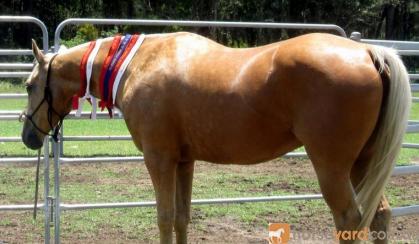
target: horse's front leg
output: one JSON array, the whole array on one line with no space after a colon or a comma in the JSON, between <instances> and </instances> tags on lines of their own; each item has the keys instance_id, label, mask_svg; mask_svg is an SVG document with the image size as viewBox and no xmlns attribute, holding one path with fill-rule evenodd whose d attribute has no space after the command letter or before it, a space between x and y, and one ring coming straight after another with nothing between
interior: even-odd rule
<instances>
[{"instance_id":1,"label":"horse's front leg","mask_svg":"<svg viewBox=\"0 0 419 244\"><path fill-rule=\"evenodd\" d=\"M176 182L176 212L175 221L176 243L179 244L187 244L187 229L190 219L190 208L191 202L192 186L194 167L194 161L181 161L177 167Z\"/></svg>"},{"instance_id":2,"label":"horse's front leg","mask_svg":"<svg viewBox=\"0 0 419 244\"><path fill-rule=\"evenodd\" d=\"M176 172L176 167L178 160L169 152L158 151L158 149L152 150L144 150L144 155L145 163L149 172L154 187L156 198L157 206L158 224L160 232L160 244L172 244L172 235L174 223L175 211L175 194L176 182L175 178Z\"/></svg>"}]
</instances>

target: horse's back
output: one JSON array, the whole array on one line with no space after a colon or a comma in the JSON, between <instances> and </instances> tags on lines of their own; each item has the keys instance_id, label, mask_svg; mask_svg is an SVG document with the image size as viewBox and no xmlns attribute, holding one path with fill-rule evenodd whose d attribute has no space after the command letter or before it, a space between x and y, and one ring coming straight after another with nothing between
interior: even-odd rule
<instances>
[{"instance_id":1,"label":"horse's back","mask_svg":"<svg viewBox=\"0 0 419 244\"><path fill-rule=\"evenodd\" d=\"M155 57L155 76L148 74L150 79L139 82L147 85L137 85L139 97L148 97L141 100L140 110L146 111L153 122L148 124L154 128L146 131L161 131L162 136L168 133L177 138L172 141L181 144L186 157L221 162L256 162L273 158L289 151L300 145L302 140L306 140L304 123L308 120L320 127L326 124L325 118L335 119L338 109L346 112L365 105L363 87L369 87L377 93L381 92L378 82L380 77L369 80L373 72L377 74L366 50L363 45L330 35L317 34L307 35L281 42L256 48L236 49L225 47L201 36L188 33L179 33L162 37L161 45L156 43L152 53ZM381 96L371 96L369 109L381 101ZM154 106L154 112L149 111L150 106Z\"/></svg>"}]
</instances>

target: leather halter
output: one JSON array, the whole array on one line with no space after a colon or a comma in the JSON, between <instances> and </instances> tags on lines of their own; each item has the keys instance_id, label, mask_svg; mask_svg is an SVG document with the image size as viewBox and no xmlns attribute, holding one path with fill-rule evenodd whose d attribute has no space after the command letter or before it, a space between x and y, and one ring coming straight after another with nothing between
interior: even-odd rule
<instances>
[{"instance_id":1,"label":"leather halter","mask_svg":"<svg viewBox=\"0 0 419 244\"><path fill-rule=\"evenodd\" d=\"M38 131L45 135L51 136L55 142L58 142L58 135L64 119L65 115L63 116L59 113L53 108L53 98L52 93L50 87L50 79L51 67L52 63L57 55L56 53L51 59L48 65L47 76L46 81L46 85L44 89L44 96L42 100L41 101L30 115L26 114L25 115L25 116L32 124ZM46 102L48 106L47 115L47 119L51 130L47 131L45 131L42 129L34 122L33 117L39 110L41 106L44 102ZM53 113L59 117L59 121L57 125L55 128L52 124L52 117ZM48 131L52 130L53 129L54 131L51 135Z\"/></svg>"}]
</instances>

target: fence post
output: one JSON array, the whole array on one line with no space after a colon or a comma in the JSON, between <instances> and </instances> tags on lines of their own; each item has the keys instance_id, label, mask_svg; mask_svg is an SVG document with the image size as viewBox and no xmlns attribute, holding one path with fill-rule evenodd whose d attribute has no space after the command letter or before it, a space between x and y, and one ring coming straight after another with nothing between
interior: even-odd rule
<instances>
[{"instance_id":1,"label":"fence post","mask_svg":"<svg viewBox=\"0 0 419 244\"><path fill-rule=\"evenodd\" d=\"M350 39L355 41L360 42L361 40L361 33L359 32L352 32L350 35Z\"/></svg>"},{"instance_id":2,"label":"fence post","mask_svg":"<svg viewBox=\"0 0 419 244\"><path fill-rule=\"evenodd\" d=\"M44 220L45 244L49 244L50 242L50 208L49 203L50 203L48 198L50 190L49 189L50 180L49 179L49 175L50 171L49 166L49 136L46 136L44 140L44 146L43 144L44 150Z\"/></svg>"},{"instance_id":3,"label":"fence post","mask_svg":"<svg viewBox=\"0 0 419 244\"><path fill-rule=\"evenodd\" d=\"M53 144L54 156L54 210L54 216L53 220L54 224L54 236L55 244L59 244L60 242L60 213L61 209L60 202L60 179L59 181L60 173L60 141L56 142L55 141L51 144Z\"/></svg>"}]
</instances>

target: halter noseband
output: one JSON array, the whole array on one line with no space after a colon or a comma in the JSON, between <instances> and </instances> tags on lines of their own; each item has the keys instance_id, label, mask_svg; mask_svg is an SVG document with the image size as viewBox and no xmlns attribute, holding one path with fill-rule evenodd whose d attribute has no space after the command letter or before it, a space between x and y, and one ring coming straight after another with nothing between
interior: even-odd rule
<instances>
[{"instance_id":1,"label":"halter noseband","mask_svg":"<svg viewBox=\"0 0 419 244\"><path fill-rule=\"evenodd\" d=\"M64 117L53 108L53 98L52 93L50 87L50 81L51 65L57 54L55 54L51 59L48 65L46 84L44 91L44 96L40 103L37 106L31 115L25 114L25 116L32 124L38 131L45 135L51 136L55 142L58 142L58 135L63 122ZM44 102L46 102L48 106L47 115L47 119L50 127L50 131L52 128L54 131L51 135L49 131L45 131L38 126L33 120L33 116L39 111L39 109ZM59 117L59 121L56 127L54 128L52 124L52 117L53 113Z\"/></svg>"}]
</instances>

